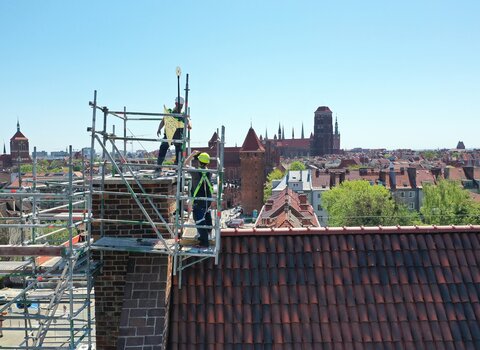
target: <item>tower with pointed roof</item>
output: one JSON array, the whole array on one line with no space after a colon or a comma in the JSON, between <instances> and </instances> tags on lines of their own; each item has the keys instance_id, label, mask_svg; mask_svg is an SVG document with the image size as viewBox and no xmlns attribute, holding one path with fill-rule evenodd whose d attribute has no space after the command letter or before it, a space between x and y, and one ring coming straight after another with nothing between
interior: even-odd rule
<instances>
[{"instance_id":1,"label":"tower with pointed roof","mask_svg":"<svg viewBox=\"0 0 480 350\"><path fill-rule=\"evenodd\" d=\"M340 134L338 130L338 120L336 116L335 127L335 131L333 135L333 153L340 153Z\"/></svg>"},{"instance_id":2,"label":"tower with pointed roof","mask_svg":"<svg viewBox=\"0 0 480 350\"><path fill-rule=\"evenodd\" d=\"M260 211L263 205L263 192L265 180L265 150L253 128L251 126L240 150L240 160L241 168L240 172L241 176L241 201L244 212L248 215L251 215L254 210Z\"/></svg>"},{"instance_id":3,"label":"tower with pointed roof","mask_svg":"<svg viewBox=\"0 0 480 350\"><path fill-rule=\"evenodd\" d=\"M29 141L20 130L20 125L17 119L17 131L10 140L10 151L12 163L14 165L19 163L23 164L26 163L30 163L31 161L29 150Z\"/></svg>"},{"instance_id":4,"label":"tower with pointed roof","mask_svg":"<svg viewBox=\"0 0 480 350\"><path fill-rule=\"evenodd\" d=\"M329 107L325 106L321 106L317 108L314 114L314 135L311 146L311 154L314 156L324 155L333 153L333 133L332 116L332 112Z\"/></svg>"}]
</instances>

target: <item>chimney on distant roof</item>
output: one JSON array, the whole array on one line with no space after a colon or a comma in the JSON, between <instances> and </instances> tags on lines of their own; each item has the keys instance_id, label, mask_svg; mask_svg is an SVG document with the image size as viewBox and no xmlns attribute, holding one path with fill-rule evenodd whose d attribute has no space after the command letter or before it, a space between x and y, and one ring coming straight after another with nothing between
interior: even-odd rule
<instances>
[{"instance_id":1,"label":"chimney on distant roof","mask_svg":"<svg viewBox=\"0 0 480 350\"><path fill-rule=\"evenodd\" d=\"M382 183L382 185L386 185L386 174L384 170L380 170L379 173L379 179Z\"/></svg>"},{"instance_id":2,"label":"chimney on distant roof","mask_svg":"<svg viewBox=\"0 0 480 350\"><path fill-rule=\"evenodd\" d=\"M396 174L394 168L390 168L389 177L390 185L390 189L395 190L396 188Z\"/></svg>"},{"instance_id":3,"label":"chimney on distant roof","mask_svg":"<svg viewBox=\"0 0 480 350\"><path fill-rule=\"evenodd\" d=\"M449 179L450 175L450 169L449 167L445 167L444 170L444 177L445 179Z\"/></svg>"},{"instance_id":4,"label":"chimney on distant roof","mask_svg":"<svg viewBox=\"0 0 480 350\"><path fill-rule=\"evenodd\" d=\"M300 204L306 204L307 202L307 198L306 194L299 194L299 196L298 196Z\"/></svg>"},{"instance_id":5,"label":"chimney on distant roof","mask_svg":"<svg viewBox=\"0 0 480 350\"><path fill-rule=\"evenodd\" d=\"M335 172L330 172L330 185L329 183L330 188L333 188L335 186L336 182L336 176Z\"/></svg>"},{"instance_id":6,"label":"chimney on distant roof","mask_svg":"<svg viewBox=\"0 0 480 350\"><path fill-rule=\"evenodd\" d=\"M268 199L266 203L265 204L265 210L268 211L272 209L273 205L273 201L272 199Z\"/></svg>"},{"instance_id":7,"label":"chimney on distant roof","mask_svg":"<svg viewBox=\"0 0 480 350\"><path fill-rule=\"evenodd\" d=\"M465 177L469 180L474 180L474 167L472 166L464 166L463 168L465 175Z\"/></svg>"},{"instance_id":8,"label":"chimney on distant roof","mask_svg":"<svg viewBox=\"0 0 480 350\"><path fill-rule=\"evenodd\" d=\"M441 169L438 167L435 167L431 168L432 175L437 179L440 177L441 173Z\"/></svg>"},{"instance_id":9,"label":"chimney on distant roof","mask_svg":"<svg viewBox=\"0 0 480 350\"><path fill-rule=\"evenodd\" d=\"M408 167L407 170L409 181L412 188L417 188L416 179L416 175L417 169L414 167Z\"/></svg>"}]
</instances>

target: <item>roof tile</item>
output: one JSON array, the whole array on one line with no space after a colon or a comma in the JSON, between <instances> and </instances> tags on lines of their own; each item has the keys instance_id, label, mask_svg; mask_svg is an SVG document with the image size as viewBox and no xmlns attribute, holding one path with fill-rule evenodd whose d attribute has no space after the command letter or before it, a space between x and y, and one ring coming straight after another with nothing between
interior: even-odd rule
<instances>
[{"instance_id":1,"label":"roof tile","mask_svg":"<svg viewBox=\"0 0 480 350\"><path fill-rule=\"evenodd\" d=\"M222 237L223 246L219 267L208 260L184 271L186 285L173 291L170 322L177 325L168 338L171 345L200 347L207 343L213 346L213 334L222 348L245 348L272 344L272 349L283 344L287 348L329 348L377 347L382 348L418 348L442 344L443 348L474 346L474 341L480 342L479 335L480 306L479 302L480 276L478 265L480 254L471 249L478 243L477 234L460 232L419 234L419 228L415 234L375 234L311 233L286 235L230 236ZM196 335L195 343L189 343L191 333Z\"/></svg>"}]
</instances>

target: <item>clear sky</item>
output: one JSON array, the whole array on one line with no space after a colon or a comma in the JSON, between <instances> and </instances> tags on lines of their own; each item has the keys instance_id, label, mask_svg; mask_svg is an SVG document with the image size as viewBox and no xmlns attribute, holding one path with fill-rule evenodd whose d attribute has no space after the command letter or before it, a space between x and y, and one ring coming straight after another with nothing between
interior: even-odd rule
<instances>
[{"instance_id":1,"label":"clear sky","mask_svg":"<svg viewBox=\"0 0 480 350\"><path fill-rule=\"evenodd\" d=\"M190 73L190 103L193 126L192 145L204 146L217 128L225 124L227 146L241 146L251 124L259 134L273 136L281 123L287 137L300 137L302 122L307 136L313 131L313 115L318 106L327 105L338 118L342 148L454 148L460 139L469 148L479 148L480 93L480 0L447 0L363 1L347 0L284 1L280 0L203 1L120 1L0 0L0 7L0 139L6 143L9 153L9 140L16 130L16 121L20 120L21 130L39 150L63 150L71 144L75 150L91 144L86 130L92 119L88 102L98 89L98 103L112 109L161 112L164 104L172 106L176 91L175 67L180 66L184 74ZM156 137L157 122L132 123L128 129L138 137ZM142 144L148 150L154 150L159 144ZM142 145L134 144L133 149L141 149Z\"/></svg>"}]
</instances>

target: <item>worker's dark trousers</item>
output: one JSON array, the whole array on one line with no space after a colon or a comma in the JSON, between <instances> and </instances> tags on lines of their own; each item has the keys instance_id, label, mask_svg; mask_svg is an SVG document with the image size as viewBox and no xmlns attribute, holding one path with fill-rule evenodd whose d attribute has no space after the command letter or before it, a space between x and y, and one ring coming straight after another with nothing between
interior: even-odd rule
<instances>
[{"instance_id":1,"label":"worker's dark trousers","mask_svg":"<svg viewBox=\"0 0 480 350\"><path fill-rule=\"evenodd\" d=\"M202 200L195 200L193 206L193 217L197 225L208 226L212 226L212 219L211 214L209 208L211 202L206 201ZM210 245L209 244L208 237L211 229L203 228L197 228L199 236L199 244L206 247Z\"/></svg>"},{"instance_id":2,"label":"worker's dark trousers","mask_svg":"<svg viewBox=\"0 0 480 350\"><path fill-rule=\"evenodd\" d=\"M165 158L167 152L170 146L169 142L165 141L161 143L157 160L157 165L162 165ZM174 144L175 148L175 153L176 157L175 160L175 164L178 164L180 157L182 149L182 144L180 143L176 143ZM183 135L183 129L176 129L175 134L174 132L173 139L176 140L181 140ZM164 135L164 139L166 139L166 135Z\"/></svg>"}]
</instances>

